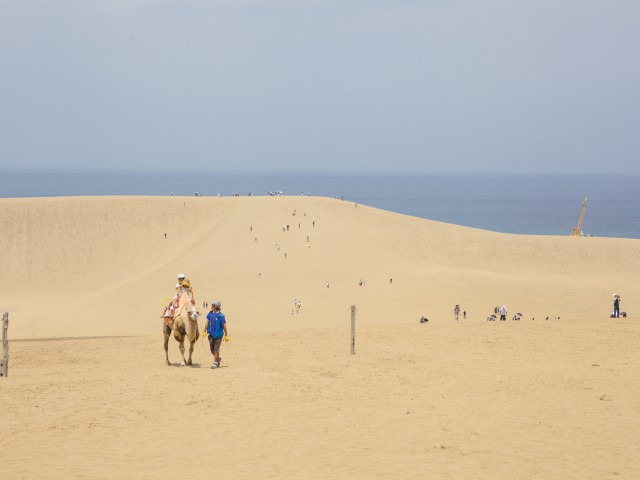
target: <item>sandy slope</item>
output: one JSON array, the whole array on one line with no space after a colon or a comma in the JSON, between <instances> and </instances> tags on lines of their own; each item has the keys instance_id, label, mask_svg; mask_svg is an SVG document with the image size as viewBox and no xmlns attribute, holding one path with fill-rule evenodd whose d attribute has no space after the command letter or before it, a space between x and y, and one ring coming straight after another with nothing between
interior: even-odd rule
<instances>
[{"instance_id":1,"label":"sandy slope","mask_svg":"<svg viewBox=\"0 0 640 480\"><path fill-rule=\"evenodd\" d=\"M243 479L264 478L359 479L363 478L544 479L640 479L640 388L637 381L639 324L634 319L611 322L585 321L414 324L401 328L360 328L356 356L348 355L347 329L307 329L254 333L232 331L232 341L222 349L224 368L209 370L210 354L198 345L193 368L165 367L159 336L67 341L21 342L12 344L13 366L8 379L0 379L0 456L3 478L38 478ZM177 361L177 348L171 344L171 360Z\"/></svg>"},{"instance_id":2,"label":"sandy slope","mask_svg":"<svg viewBox=\"0 0 640 480\"><path fill-rule=\"evenodd\" d=\"M451 321L453 304L460 303L474 321L484 319L494 306L505 303L513 314L520 310L527 318L553 316L564 318L607 317L614 290L623 295L623 309L640 312L640 287L636 279L640 268L640 241L634 240L507 235L476 230L389 213L332 199L300 197L177 198L81 198L0 200L0 248L3 253L0 268L0 282L3 286L0 309L11 310L13 338L156 333L162 299L171 296L177 273L184 272L191 278L198 302L218 297L239 328L259 329L344 325L344 311L352 304L359 306L361 322L393 322L412 325L422 314L434 321ZM304 302L299 316L290 317L295 297ZM366 288L357 286L361 277L366 281ZM290 230L284 233L281 226L290 224Z\"/></svg>"},{"instance_id":3,"label":"sandy slope","mask_svg":"<svg viewBox=\"0 0 640 480\"><path fill-rule=\"evenodd\" d=\"M504 235L407 217L331 199L302 197L236 198L137 198L0 199L0 310L11 311L11 338L119 335L145 335L122 338L12 342L10 378L0 380L0 470L13 478L212 478L505 478L640 478L639 323L632 313L640 311L640 240ZM162 298L169 296L179 271L192 278L198 302L219 298L228 317L232 342L223 346L223 369L209 370L210 353L198 342L194 368L165 367L158 316ZM503 304L526 315L521 322L484 322L495 305ZM358 306L358 354L348 355L348 306ZM608 320L613 290L620 292L629 319ZM456 302L469 312L469 319L456 323L451 312ZM291 313L295 297L303 301L300 313ZM421 314L432 319L426 326L416 323ZM173 341L170 354L175 363L179 355Z\"/></svg>"}]
</instances>

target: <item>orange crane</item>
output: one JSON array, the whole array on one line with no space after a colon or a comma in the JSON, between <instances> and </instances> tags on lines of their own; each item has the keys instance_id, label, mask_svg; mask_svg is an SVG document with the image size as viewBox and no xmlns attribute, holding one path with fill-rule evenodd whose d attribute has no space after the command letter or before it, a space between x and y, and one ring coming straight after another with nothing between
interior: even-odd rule
<instances>
[{"instance_id":1,"label":"orange crane","mask_svg":"<svg viewBox=\"0 0 640 480\"><path fill-rule=\"evenodd\" d=\"M581 211L577 225L577 226L573 227L572 231L570 236L583 236L584 234L582 230L582 226L584 218L586 207L587 201L587 197L585 197L585 198L582 205Z\"/></svg>"}]
</instances>

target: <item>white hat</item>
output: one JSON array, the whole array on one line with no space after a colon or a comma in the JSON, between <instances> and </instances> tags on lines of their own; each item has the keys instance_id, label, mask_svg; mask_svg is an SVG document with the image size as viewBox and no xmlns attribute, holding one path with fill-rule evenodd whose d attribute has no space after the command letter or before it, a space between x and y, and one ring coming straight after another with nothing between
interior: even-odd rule
<instances>
[{"instance_id":1,"label":"white hat","mask_svg":"<svg viewBox=\"0 0 640 480\"><path fill-rule=\"evenodd\" d=\"M182 273L181 272L178 276L178 279L184 279L185 277L186 276Z\"/></svg>"}]
</instances>

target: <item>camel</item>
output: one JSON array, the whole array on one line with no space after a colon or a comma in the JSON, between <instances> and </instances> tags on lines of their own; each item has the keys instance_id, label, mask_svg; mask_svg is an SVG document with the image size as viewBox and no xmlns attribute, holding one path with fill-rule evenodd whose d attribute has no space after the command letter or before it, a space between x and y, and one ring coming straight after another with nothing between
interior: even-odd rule
<instances>
[{"instance_id":1,"label":"camel","mask_svg":"<svg viewBox=\"0 0 640 480\"><path fill-rule=\"evenodd\" d=\"M168 355L168 343L172 331L174 337L179 343L179 347L182 357L182 361L181 366L192 365L192 354L194 346L200 335L197 319L199 313L191 303L187 301L186 305L182 309L179 315L175 315L171 326L167 325L163 320L164 348L166 355L166 364L170 366ZM189 340L190 344L188 360L184 358L185 349L184 344L185 338Z\"/></svg>"}]
</instances>

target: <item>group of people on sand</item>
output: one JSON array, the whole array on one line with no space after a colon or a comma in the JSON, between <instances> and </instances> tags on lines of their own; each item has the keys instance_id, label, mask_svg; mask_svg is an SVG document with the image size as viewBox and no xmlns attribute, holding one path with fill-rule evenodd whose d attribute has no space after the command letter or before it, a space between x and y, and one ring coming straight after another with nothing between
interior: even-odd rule
<instances>
[{"instance_id":1,"label":"group of people on sand","mask_svg":"<svg viewBox=\"0 0 640 480\"><path fill-rule=\"evenodd\" d=\"M211 352L214 358L211 368L219 368L221 363L220 350L222 341L228 342L229 340L225 316L221 309L221 301L214 300L210 302L210 310L207 315L207 320L202 335L208 338ZM189 316L191 320L196 321L199 314L196 307L193 291L190 281L182 273L178 275L178 282L175 287L176 293L169 303L165 308L162 316L167 326L171 328L173 324L176 312L180 305L181 298L186 295L190 304L191 311ZM182 307L187 309L187 304ZM208 305L205 301L204 305Z\"/></svg>"}]
</instances>

